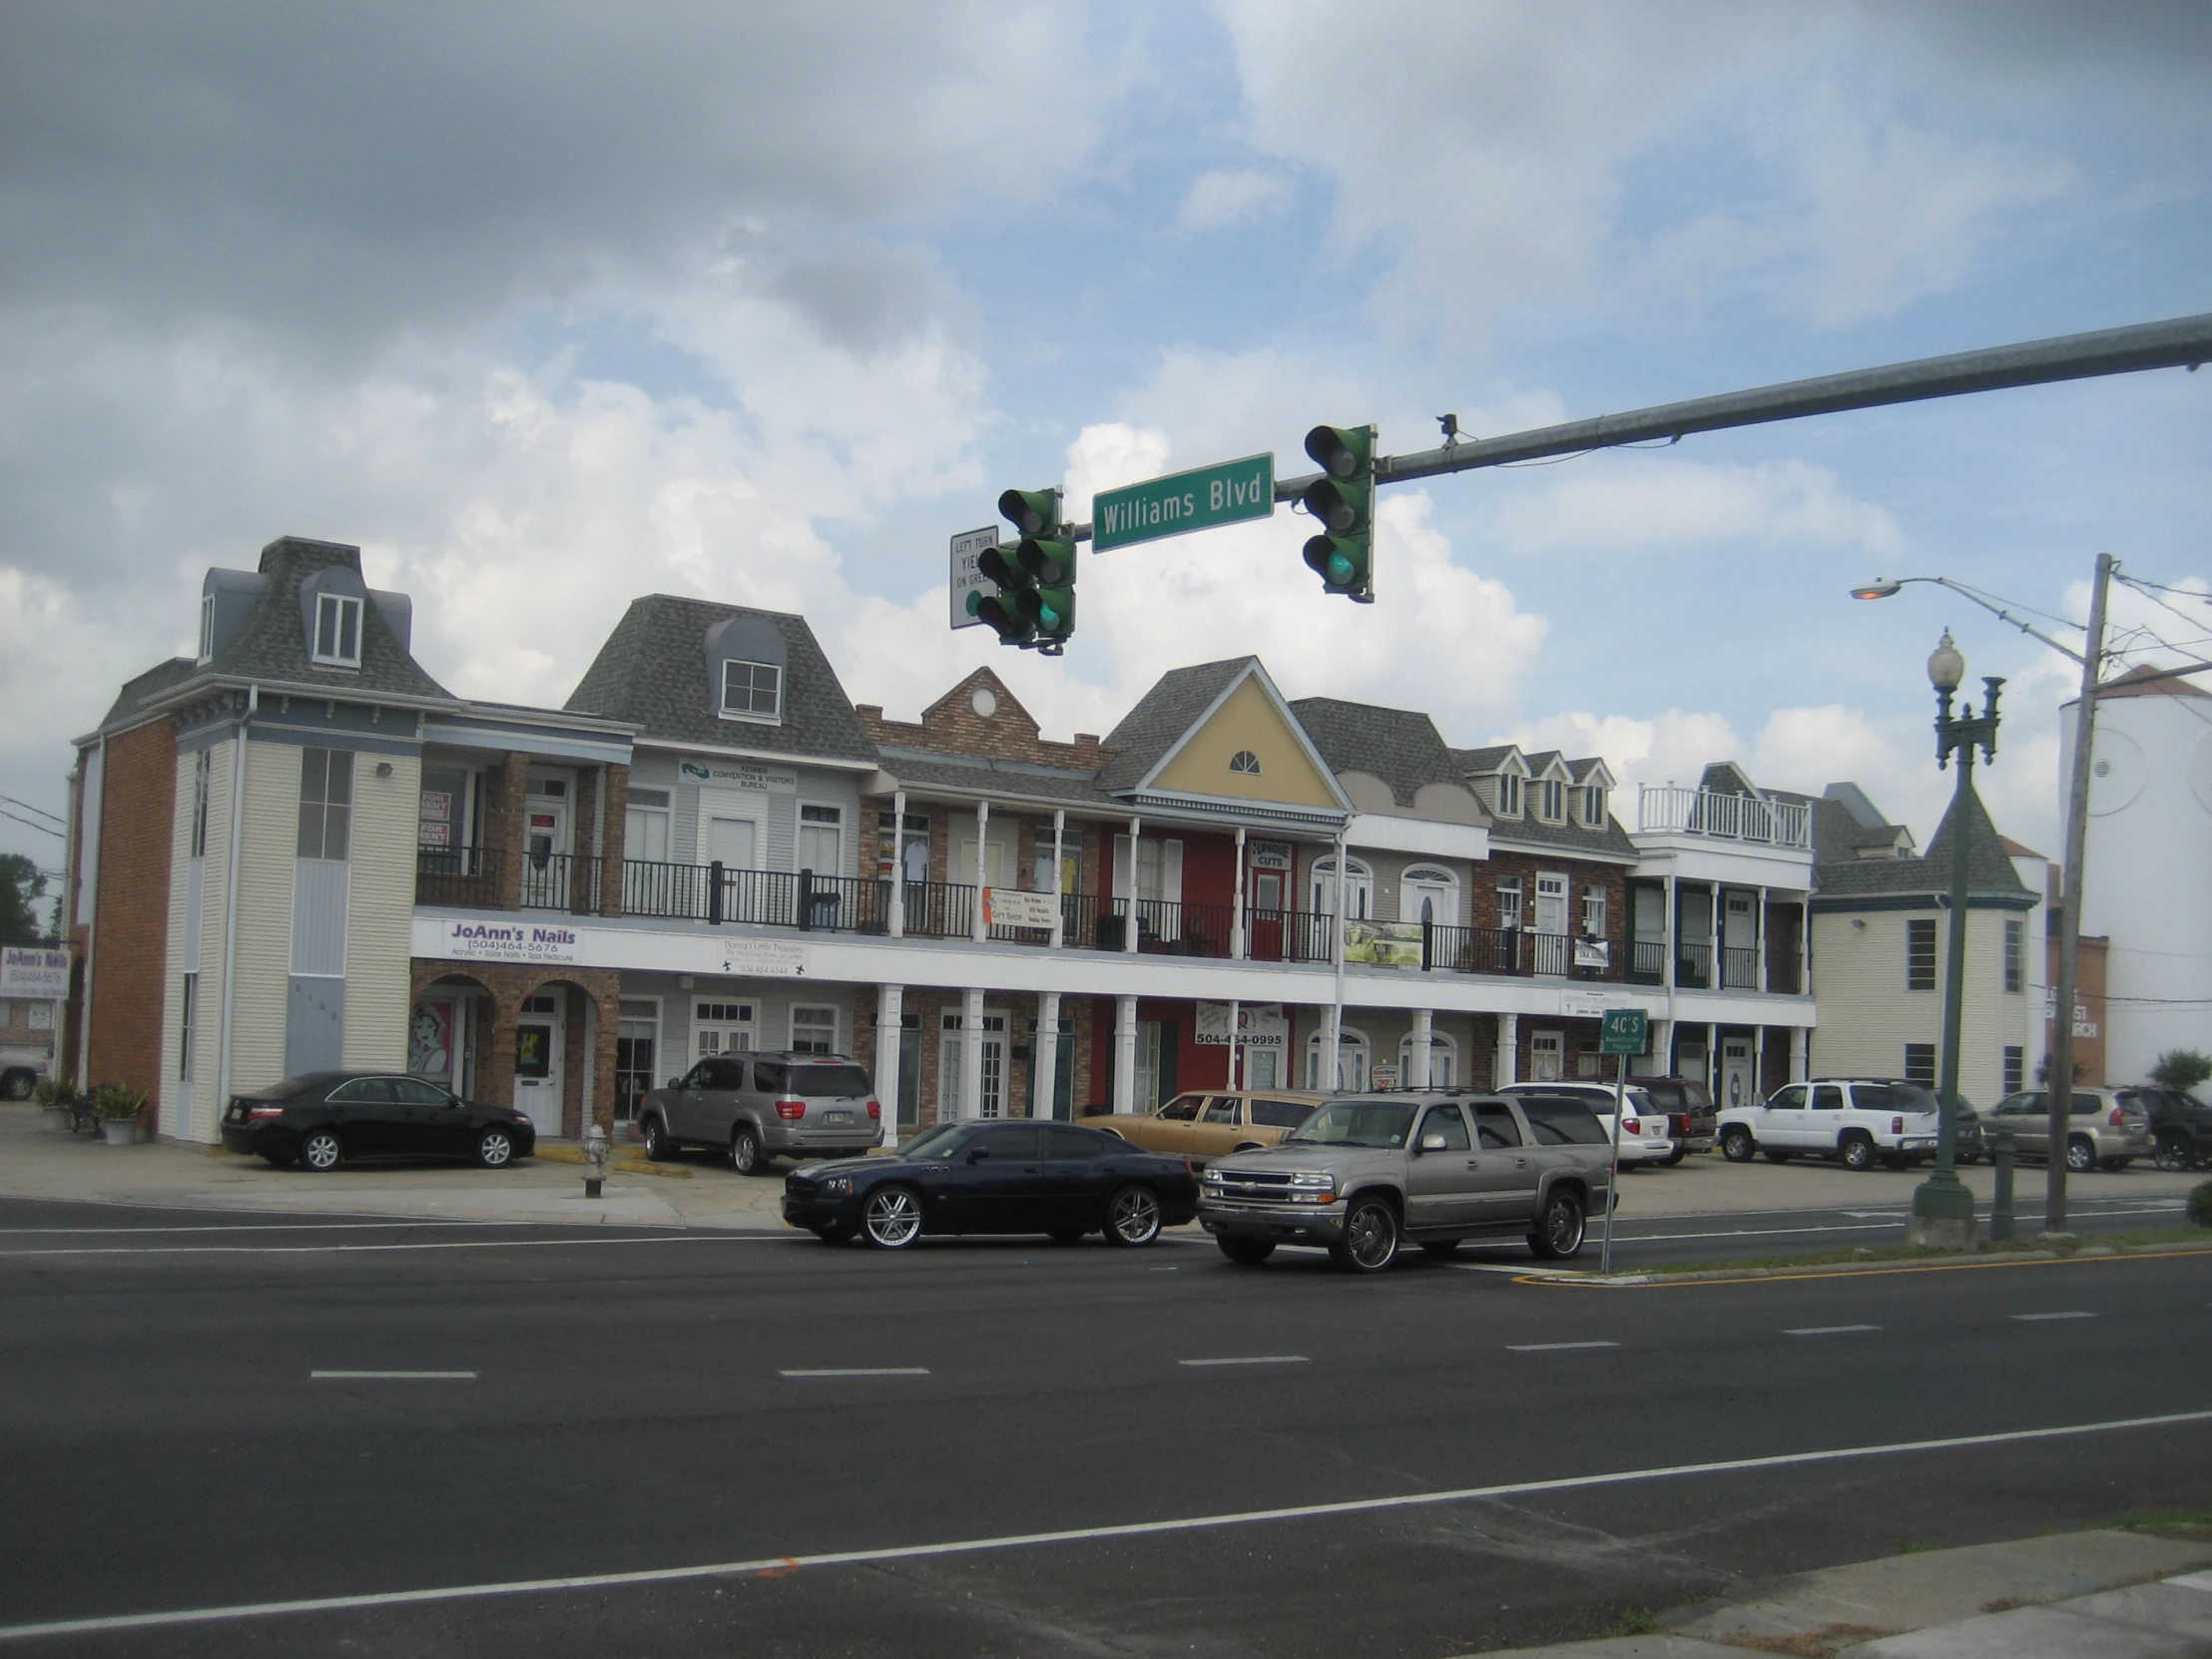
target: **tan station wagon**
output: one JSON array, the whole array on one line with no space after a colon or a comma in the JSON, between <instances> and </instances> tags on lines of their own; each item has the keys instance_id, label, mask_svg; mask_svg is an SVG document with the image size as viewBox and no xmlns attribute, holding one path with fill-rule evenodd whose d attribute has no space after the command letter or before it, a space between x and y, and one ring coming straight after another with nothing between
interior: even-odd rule
<instances>
[{"instance_id":1,"label":"tan station wagon","mask_svg":"<svg viewBox=\"0 0 2212 1659\"><path fill-rule=\"evenodd\" d=\"M1182 1155L1200 1164L1232 1152L1276 1145L1328 1098L1321 1094L1269 1089L1265 1091L1207 1091L1182 1093L1150 1114L1085 1117L1085 1126L1106 1129L1144 1150Z\"/></svg>"}]
</instances>

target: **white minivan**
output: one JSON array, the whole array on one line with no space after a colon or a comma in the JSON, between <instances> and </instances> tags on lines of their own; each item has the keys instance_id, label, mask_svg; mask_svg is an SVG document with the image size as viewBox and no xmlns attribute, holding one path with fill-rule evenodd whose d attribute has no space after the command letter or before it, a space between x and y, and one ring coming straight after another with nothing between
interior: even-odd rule
<instances>
[{"instance_id":1,"label":"white minivan","mask_svg":"<svg viewBox=\"0 0 2212 1659\"><path fill-rule=\"evenodd\" d=\"M1669 1119L1646 1092L1631 1082L1626 1091L1626 1110L1620 1122L1619 1161L1623 1169L1674 1162L1673 1143ZM1538 1096L1571 1099L1586 1107L1597 1119L1611 1141L1617 1089L1613 1085L1584 1081L1509 1083L1495 1092L1516 1099Z\"/></svg>"}]
</instances>

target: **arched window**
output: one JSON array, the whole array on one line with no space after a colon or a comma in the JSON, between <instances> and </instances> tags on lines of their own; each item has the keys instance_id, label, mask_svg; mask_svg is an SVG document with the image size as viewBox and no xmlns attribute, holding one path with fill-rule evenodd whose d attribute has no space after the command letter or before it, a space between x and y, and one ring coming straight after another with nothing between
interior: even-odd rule
<instances>
[{"instance_id":1,"label":"arched window","mask_svg":"<svg viewBox=\"0 0 2212 1659\"><path fill-rule=\"evenodd\" d=\"M1348 919L1366 919L1373 917L1373 878L1371 869L1358 859L1348 859L1346 867L1343 916ZM1336 914L1336 858L1329 855L1310 865L1310 909L1317 914Z\"/></svg>"},{"instance_id":2,"label":"arched window","mask_svg":"<svg viewBox=\"0 0 2212 1659\"><path fill-rule=\"evenodd\" d=\"M1441 1031L1431 1031L1428 1086L1438 1088L1456 1087L1458 1082L1458 1053L1455 1039ZM1413 1033L1409 1031L1400 1039L1397 1056L1398 1072L1401 1087L1415 1087L1412 1059L1414 1052Z\"/></svg>"},{"instance_id":3,"label":"arched window","mask_svg":"<svg viewBox=\"0 0 2212 1659\"><path fill-rule=\"evenodd\" d=\"M1411 923L1429 922L1439 925L1458 925L1461 915L1458 878L1453 872L1440 866L1413 865L1406 868L1400 877L1398 897L1399 921Z\"/></svg>"},{"instance_id":4,"label":"arched window","mask_svg":"<svg viewBox=\"0 0 2212 1659\"><path fill-rule=\"evenodd\" d=\"M1247 750L1239 750L1229 761L1229 771L1233 774L1259 776L1262 770L1259 760L1254 752Z\"/></svg>"},{"instance_id":5,"label":"arched window","mask_svg":"<svg viewBox=\"0 0 2212 1659\"><path fill-rule=\"evenodd\" d=\"M1364 1032L1349 1026L1340 1026L1337 1069L1334 1080L1326 1078L1323 1054L1323 1032L1317 1029L1308 1039L1306 1065L1306 1088L1310 1090L1365 1090L1369 1087L1371 1049L1368 1037Z\"/></svg>"}]
</instances>

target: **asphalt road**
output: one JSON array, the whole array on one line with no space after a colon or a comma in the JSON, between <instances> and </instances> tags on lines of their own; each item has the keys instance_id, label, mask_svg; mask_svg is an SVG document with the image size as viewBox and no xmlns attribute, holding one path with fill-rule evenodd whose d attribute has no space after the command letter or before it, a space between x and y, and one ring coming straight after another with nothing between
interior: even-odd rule
<instances>
[{"instance_id":1,"label":"asphalt road","mask_svg":"<svg viewBox=\"0 0 2212 1659\"><path fill-rule=\"evenodd\" d=\"M782 1238L215 1215L0 1201L1 1647L28 1653L485 1655L1435 1655L1603 1632L1631 1608L1661 1608L1787 1572L1929 1544L2007 1538L2212 1501L2212 1386L2203 1365L2212 1258L2127 1259L1619 1291L1524 1284L1486 1258L1355 1280L1301 1253L1239 1271L1201 1241L1130 1252L1026 1242L940 1243L899 1258ZM398 1593L427 1597L176 1623L177 1612ZM164 1622L26 1637L22 1625L145 1614ZM676 1576L720 1563L769 1563L769 1569Z\"/></svg>"}]
</instances>

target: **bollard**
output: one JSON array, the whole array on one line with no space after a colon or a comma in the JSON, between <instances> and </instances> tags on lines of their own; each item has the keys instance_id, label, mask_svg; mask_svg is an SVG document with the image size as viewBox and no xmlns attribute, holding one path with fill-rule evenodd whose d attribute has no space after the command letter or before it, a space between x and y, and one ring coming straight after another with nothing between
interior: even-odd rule
<instances>
[{"instance_id":1,"label":"bollard","mask_svg":"<svg viewBox=\"0 0 2212 1659\"><path fill-rule=\"evenodd\" d=\"M602 1199L605 1172L610 1156L610 1143L605 1128L594 1122L587 1131L583 1147L585 1167L584 1185L586 1198Z\"/></svg>"},{"instance_id":2,"label":"bollard","mask_svg":"<svg viewBox=\"0 0 2212 1659\"><path fill-rule=\"evenodd\" d=\"M1990 1217L1990 1240L2007 1241L2014 1237L2014 1146L2012 1129L2001 1125L1994 1132L1994 1193Z\"/></svg>"}]
</instances>

